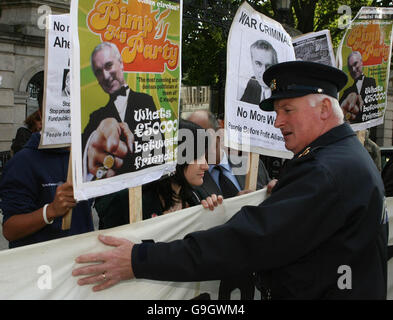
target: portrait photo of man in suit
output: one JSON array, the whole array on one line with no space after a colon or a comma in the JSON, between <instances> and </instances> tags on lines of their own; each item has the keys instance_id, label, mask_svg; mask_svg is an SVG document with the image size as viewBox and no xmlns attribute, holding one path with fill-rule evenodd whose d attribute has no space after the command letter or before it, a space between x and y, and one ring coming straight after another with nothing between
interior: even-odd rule
<instances>
[{"instance_id":1,"label":"portrait photo of man in suit","mask_svg":"<svg viewBox=\"0 0 393 320\"><path fill-rule=\"evenodd\" d=\"M62 96L70 97L70 74L69 69L64 69L63 75L62 92Z\"/></svg>"},{"instance_id":2,"label":"portrait photo of man in suit","mask_svg":"<svg viewBox=\"0 0 393 320\"><path fill-rule=\"evenodd\" d=\"M372 102L365 102L366 94L366 89L371 88L376 88L376 83L375 79L370 77L366 77L363 72L363 62L361 53L357 51L353 51L347 58L347 62L350 75L353 80L353 84L345 90L340 100L340 105L343 110L346 119L351 123L357 123L362 122L362 116L364 108L369 106Z\"/></svg>"},{"instance_id":3,"label":"portrait photo of man in suit","mask_svg":"<svg viewBox=\"0 0 393 320\"><path fill-rule=\"evenodd\" d=\"M91 113L89 120L82 134L83 172L83 178L84 182L113 176L134 171L139 168L135 164L136 155L134 146L137 142L142 143L141 131L152 125L151 117L145 116L137 116L138 112L148 113L157 111L153 98L148 94L136 92L129 88L124 78L124 68L120 53L115 44L107 42L103 42L96 46L91 55L91 66L94 74L103 91L109 95L109 100L107 104ZM160 133L158 138L163 138Z\"/></svg>"},{"instance_id":4,"label":"portrait photo of man in suit","mask_svg":"<svg viewBox=\"0 0 393 320\"><path fill-rule=\"evenodd\" d=\"M266 85L263 80L263 75L266 69L273 65L278 63L277 55L276 51L270 43L264 40L258 40L251 45L250 49L252 68L254 75L250 78L244 91L239 101L247 102L253 104L259 105L261 101L270 97L271 93L270 87Z\"/></svg>"}]
</instances>

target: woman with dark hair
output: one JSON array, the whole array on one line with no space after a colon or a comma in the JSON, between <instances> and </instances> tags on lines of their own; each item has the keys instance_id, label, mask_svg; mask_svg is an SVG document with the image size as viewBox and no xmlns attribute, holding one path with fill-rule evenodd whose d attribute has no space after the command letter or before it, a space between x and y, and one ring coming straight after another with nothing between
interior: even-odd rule
<instances>
[{"instance_id":1,"label":"woman with dark hair","mask_svg":"<svg viewBox=\"0 0 393 320\"><path fill-rule=\"evenodd\" d=\"M41 113L40 110L37 110L28 117L27 117L25 121L24 120L25 126L18 128L16 135L12 142L11 149L13 155L17 152L21 150L30 138L32 134L32 133L41 131L42 127Z\"/></svg>"},{"instance_id":2,"label":"woman with dark hair","mask_svg":"<svg viewBox=\"0 0 393 320\"><path fill-rule=\"evenodd\" d=\"M212 208L212 203L216 201L222 203L222 197L214 195L206 195L205 199L201 199L193 189L193 187L202 185L204 173L208 170L208 165L206 161L205 155L208 145L208 141L207 136L201 127L189 121L184 120L180 120L179 129L188 132L181 131L179 135L178 148L178 162L174 174L163 179L142 186L142 203L143 219L147 219L153 217L196 205L201 204L206 208ZM110 228L129 223L129 213L128 188L121 191L96 199L95 207L100 219L99 226L100 229Z\"/></svg>"}]
</instances>

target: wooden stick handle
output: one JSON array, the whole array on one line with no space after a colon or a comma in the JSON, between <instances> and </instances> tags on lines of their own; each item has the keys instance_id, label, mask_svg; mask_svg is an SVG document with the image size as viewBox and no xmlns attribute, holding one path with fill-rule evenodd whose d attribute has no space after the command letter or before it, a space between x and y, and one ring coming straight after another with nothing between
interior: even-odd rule
<instances>
[{"instance_id":1,"label":"wooden stick handle","mask_svg":"<svg viewBox=\"0 0 393 320\"><path fill-rule=\"evenodd\" d=\"M363 146L365 142L366 130L361 130L356 132L357 136Z\"/></svg>"},{"instance_id":2,"label":"wooden stick handle","mask_svg":"<svg viewBox=\"0 0 393 320\"><path fill-rule=\"evenodd\" d=\"M129 218L130 224L136 222L141 221L142 219L142 186L138 186L138 187L129 188Z\"/></svg>"},{"instance_id":3,"label":"wooden stick handle","mask_svg":"<svg viewBox=\"0 0 393 320\"><path fill-rule=\"evenodd\" d=\"M257 183L258 172L259 160L259 154L255 153L249 153L248 162L248 171L246 176L245 185L245 189L248 190L256 191Z\"/></svg>"},{"instance_id":4,"label":"wooden stick handle","mask_svg":"<svg viewBox=\"0 0 393 320\"><path fill-rule=\"evenodd\" d=\"M72 210L74 209L71 209L63 216L62 221L62 230L69 230L71 226L72 216ZM69 161L67 177L67 182L71 182L71 184L73 180L72 177L72 163L71 150L70 152Z\"/></svg>"}]
</instances>

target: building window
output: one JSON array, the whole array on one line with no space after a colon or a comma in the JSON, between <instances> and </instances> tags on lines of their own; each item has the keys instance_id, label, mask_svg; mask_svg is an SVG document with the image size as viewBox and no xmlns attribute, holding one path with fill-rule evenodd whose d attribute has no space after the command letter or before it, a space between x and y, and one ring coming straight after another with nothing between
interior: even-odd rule
<instances>
[{"instance_id":1,"label":"building window","mask_svg":"<svg viewBox=\"0 0 393 320\"><path fill-rule=\"evenodd\" d=\"M28 96L26 107L26 118L33 113L39 109L39 105L41 101L42 104L42 98L44 79L44 72L40 71L33 76L29 82L26 89Z\"/></svg>"}]
</instances>

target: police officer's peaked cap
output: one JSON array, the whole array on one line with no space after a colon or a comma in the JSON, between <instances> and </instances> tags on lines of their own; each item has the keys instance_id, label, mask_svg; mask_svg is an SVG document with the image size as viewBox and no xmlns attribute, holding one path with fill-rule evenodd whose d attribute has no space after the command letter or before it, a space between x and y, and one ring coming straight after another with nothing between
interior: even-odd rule
<instances>
[{"instance_id":1,"label":"police officer's peaked cap","mask_svg":"<svg viewBox=\"0 0 393 320\"><path fill-rule=\"evenodd\" d=\"M272 94L270 98L263 100L260 104L260 108L265 111L274 111L274 100L279 99L301 97L310 94L325 94L337 98L340 90L346 85L348 78L346 74L337 68L318 63L302 61L290 61L273 65L264 72L263 79L266 84L271 88Z\"/></svg>"}]
</instances>

